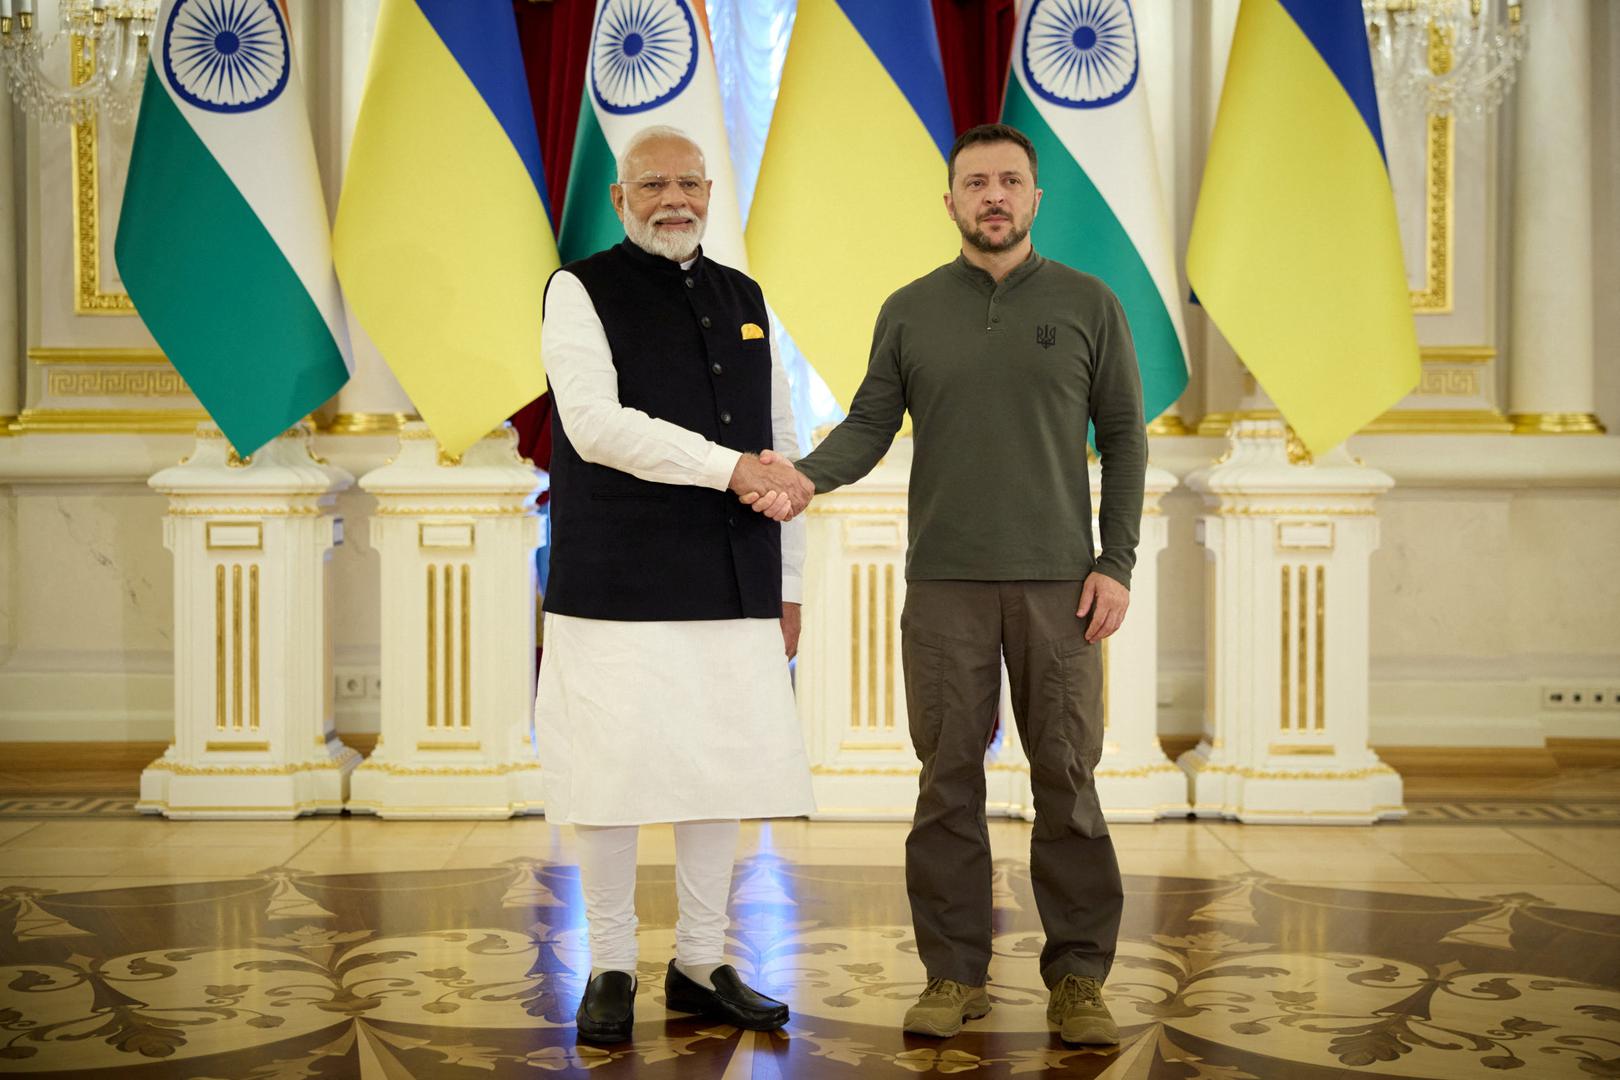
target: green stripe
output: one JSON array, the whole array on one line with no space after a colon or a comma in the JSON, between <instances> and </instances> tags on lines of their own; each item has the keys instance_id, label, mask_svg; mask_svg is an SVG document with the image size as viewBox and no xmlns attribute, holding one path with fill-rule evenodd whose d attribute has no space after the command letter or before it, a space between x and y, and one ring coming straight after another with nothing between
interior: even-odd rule
<instances>
[{"instance_id":1,"label":"green stripe","mask_svg":"<svg viewBox=\"0 0 1620 1080\"><path fill-rule=\"evenodd\" d=\"M241 455L251 453L328 400L349 377L342 355L320 312L274 239L179 111L154 73L148 70L115 246L115 258L123 281L144 322L196 396Z\"/></svg>"},{"instance_id":2,"label":"green stripe","mask_svg":"<svg viewBox=\"0 0 1620 1080\"><path fill-rule=\"evenodd\" d=\"M1026 133L1036 147L1040 187L1047 193L1031 233L1035 248L1043 255L1101 278L1119 297L1132 334L1142 379L1145 417L1151 421L1176 401L1187 385L1187 364L1171 318L1158 288L1133 241L1093 183L1024 92L1015 75L1009 76L1003 121Z\"/></svg>"},{"instance_id":3,"label":"green stripe","mask_svg":"<svg viewBox=\"0 0 1620 1080\"><path fill-rule=\"evenodd\" d=\"M582 95L580 120L577 129L558 241L559 253L562 263L567 264L613 246L624 238L623 226L612 208L608 189L617 179L617 165L609 145L597 121L589 93Z\"/></svg>"}]
</instances>

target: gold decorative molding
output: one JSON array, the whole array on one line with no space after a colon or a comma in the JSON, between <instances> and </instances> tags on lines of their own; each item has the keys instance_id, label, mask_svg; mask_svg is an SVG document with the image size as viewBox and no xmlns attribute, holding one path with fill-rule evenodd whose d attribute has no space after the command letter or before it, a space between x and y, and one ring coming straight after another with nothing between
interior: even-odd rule
<instances>
[{"instance_id":1,"label":"gold decorative molding","mask_svg":"<svg viewBox=\"0 0 1620 1080\"><path fill-rule=\"evenodd\" d=\"M374 511L374 515L391 516L465 516L469 515L492 516L527 516L535 513L535 508L529 504L503 507L429 506L396 506L388 504L382 504Z\"/></svg>"},{"instance_id":2,"label":"gold decorative molding","mask_svg":"<svg viewBox=\"0 0 1620 1080\"><path fill-rule=\"evenodd\" d=\"M102 434L192 434L198 423L209 419L205 411L198 409L139 410L96 409L24 409L13 426L17 433Z\"/></svg>"},{"instance_id":3,"label":"gold decorative molding","mask_svg":"<svg viewBox=\"0 0 1620 1080\"><path fill-rule=\"evenodd\" d=\"M155 370L50 370L47 377L47 393L56 397L190 397L191 391L179 374L171 368Z\"/></svg>"},{"instance_id":4,"label":"gold decorative molding","mask_svg":"<svg viewBox=\"0 0 1620 1080\"><path fill-rule=\"evenodd\" d=\"M1212 511L1216 516L1375 516L1377 512L1376 507L1340 506L1333 507L1285 506L1221 506Z\"/></svg>"},{"instance_id":5,"label":"gold decorative molding","mask_svg":"<svg viewBox=\"0 0 1620 1080\"><path fill-rule=\"evenodd\" d=\"M268 752L272 746L266 741L238 742L234 741L207 741L204 749L209 752Z\"/></svg>"},{"instance_id":6,"label":"gold decorative molding","mask_svg":"<svg viewBox=\"0 0 1620 1080\"><path fill-rule=\"evenodd\" d=\"M1188 426L1180 415L1166 411L1147 425L1146 431L1149 436L1172 437L1185 437L1195 434L1194 430Z\"/></svg>"},{"instance_id":7,"label":"gold decorative molding","mask_svg":"<svg viewBox=\"0 0 1620 1080\"><path fill-rule=\"evenodd\" d=\"M0 438L4 438L11 437L17 434L17 422L18 418L14 416L0 415Z\"/></svg>"},{"instance_id":8,"label":"gold decorative molding","mask_svg":"<svg viewBox=\"0 0 1620 1080\"><path fill-rule=\"evenodd\" d=\"M1486 364L1496 357L1497 351L1493 345L1425 345L1420 347L1420 360L1425 363L1451 363Z\"/></svg>"},{"instance_id":9,"label":"gold decorative molding","mask_svg":"<svg viewBox=\"0 0 1620 1080\"><path fill-rule=\"evenodd\" d=\"M1511 413L1508 417L1513 434L1556 435L1601 435L1606 433L1606 428L1594 413Z\"/></svg>"},{"instance_id":10,"label":"gold decorative molding","mask_svg":"<svg viewBox=\"0 0 1620 1080\"><path fill-rule=\"evenodd\" d=\"M403 776L496 776L507 775L514 772L539 771L542 766L537 762L515 762L489 765L441 766L408 766L368 759L359 766L360 770L381 772L388 775ZM434 812L445 813L449 808L434 806ZM350 802L351 807L358 804Z\"/></svg>"},{"instance_id":11,"label":"gold decorative molding","mask_svg":"<svg viewBox=\"0 0 1620 1080\"><path fill-rule=\"evenodd\" d=\"M1513 431L1513 426L1506 417L1492 409L1395 409L1387 412L1362 429L1361 434L1506 434Z\"/></svg>"},{"instance_id":12,"label":"gold decorative molding","mask_svg":"<svg viewBox=\"0 0 1620 1080\"><path fill-rule=\"evenodd\" d=\"M29 362L37 366L81 365L140 365L167 366L171 363L161 350L153 348L95 347L53 347L40 346L27 349Z\"/></svg>"},{"instance_id":13,"label":"gold decorative molding","mask_svg":"<svg viewBox=\"0 0 1620 1080\"><path fill-rule=\"evenodd\" d=\"M404 423L421 419L413 414L394 412L373 413L339 413L332 417L331 421L320 429L323 434L350 435L398 434Z\"/></svg>"},{"instance_id":14,"label":"gold decorative molding","mask_svg":"<svg viewBox=\"0 0 1620 1080\"><path fill-rule=\"evenodd\" d=\"M100 279L100 214L97 127L94 121L71 125L71 167L74 229L75 313L83 315L131 315L136 312L127 293L102 291ZM71 35L69 48L71 85L79 86L87 82L94 73L94 60L81 35Z\"/></svg>"},{"instance_id":15,"label":"gold decorative molding","mask_svg":"<svg viewBox=\"0 0 1620 1080\"><path fill-rule=\"evenodd\" d=\"M1421 288L1408 291L1413 311L1418 314L1441 314L1452 312L1452 246L1454 151L1455 122L1451 115L1431 115L1427 118L1425 202L1424 281Z\"/></svg>"}]
</instances>

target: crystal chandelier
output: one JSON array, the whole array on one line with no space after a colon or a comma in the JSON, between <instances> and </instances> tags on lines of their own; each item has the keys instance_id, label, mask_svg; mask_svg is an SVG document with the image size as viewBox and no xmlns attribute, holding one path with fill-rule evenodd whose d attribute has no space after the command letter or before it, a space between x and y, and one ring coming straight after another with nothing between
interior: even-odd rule
<instances>
[{"instance_id":1,"label":"crystal chandelier","mask_svg":"<svg viewBox=\"0 0 1620 1080\"><path fill-rule=\"evenodd\" d=\"M56 0L56 26L47 29L36 14L34 0L0 0L0 64L14 101L37 120L56 123L85 123L100 117L113 122L129 121L137 108L159 0ZM65 73L52 77L52 69Z\"/></svg>"},{"instance_id":2,"label":"crystal chandelier","mask_svg":"<svg viewBox=\"0 0 1620 1080\"><path fill-rule=\"evenodd\" d=\"M1371 49L1375 79L1385 101L1396 109L1441 115L1482 116L1499 107L1513 83L1527 43L1520 0L1398 0L1363 0L1364 17Z\"/></svg>"}]
</instances>

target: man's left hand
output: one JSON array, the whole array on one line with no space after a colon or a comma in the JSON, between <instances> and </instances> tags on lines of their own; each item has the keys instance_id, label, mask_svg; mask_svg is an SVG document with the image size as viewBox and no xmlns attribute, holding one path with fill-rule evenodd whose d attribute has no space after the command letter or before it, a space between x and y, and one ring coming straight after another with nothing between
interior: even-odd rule
<instances>
[{"instance_id":1,"label":"man's left hand","mask_svg":"<svg viewBox=\"0 0 1620 1080\"><path fill-rule=\"evenodd\" d=\"M787 659L791 660L795 657L798 649L802 623L802 612L801 605L797 603L784 602L782 606L781 627Z\"/></svg>"},{"instance_id":2,"label":"man's left hand","mask_svg":"<svg viewBox=\"0 0 1620 1080\"><path fill-rule=\"evenodd\" d=\"M1110 636L1121 626L1130 602L1129 589L1102 573L1092 572L1084 581L1077 617L1085 618L1090 611L1091 618L1085 637L1088 642L1094 643Z\"/></svg>"}]
</instances>

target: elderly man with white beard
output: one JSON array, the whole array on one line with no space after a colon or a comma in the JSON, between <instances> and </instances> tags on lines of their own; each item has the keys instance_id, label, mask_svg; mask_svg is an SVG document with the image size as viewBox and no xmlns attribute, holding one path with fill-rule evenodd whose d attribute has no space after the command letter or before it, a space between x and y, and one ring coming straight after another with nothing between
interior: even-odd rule
<instances>
[{"instance_id":1,"label":"elderly man with white beard","mask_svg":"<svg viewBox=\"0 0 1620 1080\"><path fill-rule=\"evenodd\" d=\"M707 258L700 247L711 189L701 149L679 130L643 129L626 145L610 195L627 237L615 246L561 268L547 285L541 351L556 405L551 481L552 551L536 717L548 821L575 826L591 951L591 976L576 1015L580 1039L603 1044L631 1039L638 960L634 900L639 825L674 823L678 920L664 987L668 1008L755 1030L776 1030L788 1021L787 1005L756 993L723 960L726 908L741 818L803 815L813 810L809 770L786 665L797 649L804 526L748 511L737 496L782 488L793 472L787 460L765 465L759 451L798 458L787 380L773 345L761 290L748 276Z\"/></svg>"}]
</instances>

